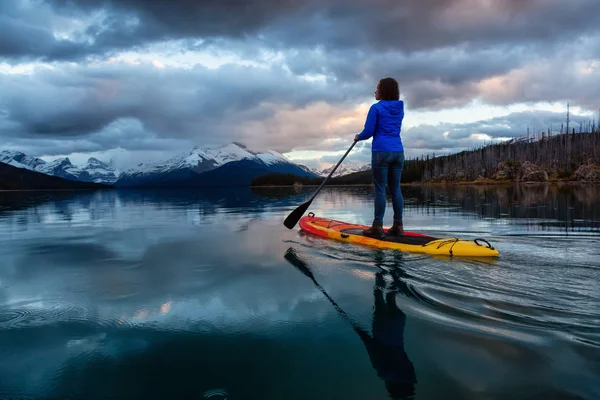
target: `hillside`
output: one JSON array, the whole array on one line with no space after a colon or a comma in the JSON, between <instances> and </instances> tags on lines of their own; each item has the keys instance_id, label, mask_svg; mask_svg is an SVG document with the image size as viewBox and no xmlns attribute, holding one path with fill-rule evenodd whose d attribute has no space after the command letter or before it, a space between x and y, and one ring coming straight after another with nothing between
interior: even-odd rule
<instances>
[{"instance_id":1,"label":"hillside","mask_svg":"<svg viewBox=\"0 0 600 400\"><path fill-rule=\"evenodd\" d=\"M0 162L0 190L47 190L54 189L71 190L108 188L108 186L99 184L84 182L78 182L29 170L30 169L20 168Z\"/></svg>"},{"instance_id":2,"label":"hillside","mask_svg":"<svg viewBox=\"0 0 600 400\"><path fill-rule=\"evenodd\" d=\"M484 146L478 149L470 150L447 156L431 158L430 157L413 160L413 169L420 171L420 181L472 181L478 179L504 180L515 181L546 181L550 179L581 180L590 180L583 176L582 170L588 169L593 171L600 163L600 131L573 133L568 134L550 135L543 133L535 137L529 137L514 139L506 142Z\"/></svg>"},{"instance_id":3,"label":"hillside","mask_svg":"<svg viewBox=\"0 0 600 400\"><path fill-rule=\"evenodd\" d=\"M549 135L544 133L534 137L519 138L496 144L492 144L446 156L432 157L428 156L406 160L401 183L430 182L451 182L496 181L503 182L510 181L523 182L561 180L600 182L600 130L589 132ZM253 180L252 186L290 185L296 182L304 184L320 184L322 179L304 179L297 177L272 174ZM328 180L326 185L372 184L371 170L367 170Z\"/></svg>"}]
</instances>

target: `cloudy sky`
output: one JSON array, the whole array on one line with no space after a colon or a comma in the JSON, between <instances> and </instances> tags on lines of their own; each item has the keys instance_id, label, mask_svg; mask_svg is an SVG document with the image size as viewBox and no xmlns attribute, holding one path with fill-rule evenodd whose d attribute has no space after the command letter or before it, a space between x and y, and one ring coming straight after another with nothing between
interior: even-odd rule
<instances>
[{"instance_id":1,"label":"cloudy sky","mask_svg":"<svg viewBox=\"0 0 600 400\"><path fill-rule=\"evenodd\" d=\"M74 162L93 156L123 164L165 158L195 146L224 144L236 140L256 149L273 149L312 167L336 162L362 128L378 80L391 75L399 81L406 111L402 136L408 157L448 153L498 140L550 128L559 132L569 100L576 123L598 118L600 77L600 6L597 0L187 0L156 1L136 0L1 0L0 5L0 149L18 150L47 159L69 155ZM349 158L350 162L368 161L371 141L361 143Z\"/></svg>"}]
</instances>

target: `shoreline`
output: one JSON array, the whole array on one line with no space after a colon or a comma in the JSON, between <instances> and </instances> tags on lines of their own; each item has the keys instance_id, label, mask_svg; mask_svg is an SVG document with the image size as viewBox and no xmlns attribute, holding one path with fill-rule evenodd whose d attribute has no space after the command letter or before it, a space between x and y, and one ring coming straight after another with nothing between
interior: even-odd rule
<instances>
[{"instance_id":1,"label":"shoreline","mask_svg":"<svg viewBox=\"0 0 600 400\"><path fill-rule=\"evenodd\" d=\"M491 181L442 182L422 182L400 183L404 187L424 187L428 186L435 187L445 187L454 186L458 187L471 186L509 186L513 185L534 186L552 185L563 186L567 185L590 186L600 185L600 182L577 181L567 180L558 180L542 182ZM69 192L86 192L104 190L130 190L161 189L165 190L176 189L187 189L191 190L206 189L216 189L220 188L231 189L235 187L217 186L209 187L163 187L143 188L145 187L131 188L124 187L122 188L99 188L77 189L0 189L0 193L25 192L58 192L62 193ZM248 186L239 186L252 189L269 188L315 188L321 185L250 185ZM372 187L374 184L334 184L332 185L326 185L323 187Z\"/></svg>"},{"instance_id":2,"label":"shoreline","mask_svg":"<svg viewBox=\"0 0 600 400\"><path fill-rule=\"evenodd\" d=\"M89 188L87 189L0 189L0 193L13 192L65 192L86 191L90 191L107 190L107 188ZM115 190L111 188L110 190Z\"/></svg>"},{"instance_id":3,"label":"shoreline","mask_svg":"<svg viewBox=\"0 0 600 400\"><path fill-rule=\"evenodd\" d=\"M600 185L600 182L575 181L565 180L548 181L542 182L529 181L525 182L509 181L475 181L453 182L421 182L401 183L400 186L408 187L427 186L499 186L522 185L532 186L537 185ZM321 185L255 185L250 188L291 188L314 187L318 187ZM372 187L374 184L335 184L333 185L326 185L323 187Z\"/></svg>"}]
</instances>

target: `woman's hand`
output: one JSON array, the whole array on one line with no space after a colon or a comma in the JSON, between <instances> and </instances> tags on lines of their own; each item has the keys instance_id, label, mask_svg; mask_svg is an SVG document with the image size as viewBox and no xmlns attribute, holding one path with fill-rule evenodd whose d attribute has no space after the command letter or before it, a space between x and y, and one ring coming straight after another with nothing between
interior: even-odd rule
<instances>
[{"instance_id":1,"label":"woman's hand","mask_svg":"<svg viewBox=\"0 0 600 400\"><path fill-rule=\"evenodd\" d=\"M359 141L358 136L360 135L356 134L354 140L355 142Z\"/></svg>"}]
</instances>

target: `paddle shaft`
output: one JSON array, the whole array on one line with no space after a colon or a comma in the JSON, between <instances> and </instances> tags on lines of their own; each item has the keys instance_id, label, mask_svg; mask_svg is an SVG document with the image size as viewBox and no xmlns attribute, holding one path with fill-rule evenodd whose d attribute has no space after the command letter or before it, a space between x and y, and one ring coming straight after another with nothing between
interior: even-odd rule
<instances>
[{"instance_id":1,"label":"paddle shaft","mask_svg":"<svg viewBox=\"0 0 600 400\"><path fill-rule=\"evenodd\" d=\"M340 160L321 184L313 195L307 203L311 203L316 196L329 178L331 177L338 167L350 152L353 148L357 142L355 139L352 144L341 159Z\"/></svg>"},{"instance_id":2,"label":"paddle shaft","mask_svg":"<svg viewBox=\"0 0 600 400\"><path fill-rule=\"evenodd\" d=\"M285 219L284 224L288 229L292 229L296 225L310 205L314 199L326 182L333 174L341 163L346 157L355 145L357 141L355 140L338 163L335 166L329 174L323 181L311 198L307 201L299 206L293 211L289 214L287 218Z\"/></svg>"}]
</instances>

